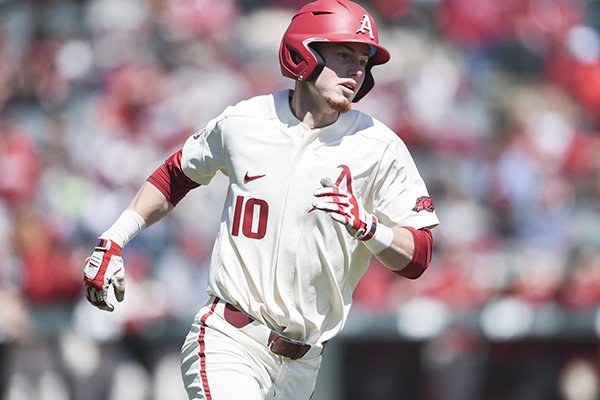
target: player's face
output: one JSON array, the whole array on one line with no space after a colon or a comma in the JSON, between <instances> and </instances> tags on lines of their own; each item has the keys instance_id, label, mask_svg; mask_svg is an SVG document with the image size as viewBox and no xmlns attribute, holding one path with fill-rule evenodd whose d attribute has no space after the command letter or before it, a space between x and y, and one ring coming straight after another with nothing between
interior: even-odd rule
<instances>
[{"instance_id":1,"label":"player's face","mask_svg":"<svg viewBox=\"0 0 600 400\"><path fill-rule=\"evenodd\" d=\"M319 95L323 97L329 106L333 109L340 112L345 112L350 109L352 100L360 88L364 79L365 69L369 59L369 49L366 44L354 43L319 43L316 48L325 60L325 67L315 82L315 88Z\"/></svg>"}]
</instances>

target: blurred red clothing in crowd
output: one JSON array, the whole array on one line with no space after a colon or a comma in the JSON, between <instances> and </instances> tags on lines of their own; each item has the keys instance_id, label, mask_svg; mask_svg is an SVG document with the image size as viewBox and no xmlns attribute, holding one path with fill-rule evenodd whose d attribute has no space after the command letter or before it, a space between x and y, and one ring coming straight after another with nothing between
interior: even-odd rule
<instances>
[{"instance_id":1,"label":"blurred red clothing in crowd","mask_svg":"<svg viewBox=\"0 0 600 400\"><path fill-rule=\"evenodd\" d=\"M402 17L408 13L411 5L409 0L373 0L373 6L376 11L385 19L391 20Z\"/></svg>"},{"instance_id":2,"label":"blurred red clothing in crowd","mask_svg":"<svg viewBox=\"0 0 600 400\"><path fill-rule=\"evenodd\" d=\"M236 2L232 0L170 0L165 3L165 16L169 26L174 30L176 29L186 31L192 35L203 36L209 36L225 31L231 26L233 21L238 16Z\"/></svg>"},{"instance_id":3,"label":"blurred red clothing in crowd","mask_svg":"<svg viewBox=\"0 0 600 400\"><path fill-rule=\"evenodd\" d=\"M571 27L582 20L582 12L578 3L573 0L508 0L504 1L484 0L475 2L470 0L447 0L439 3L436 14L436 21L446 38L458 44L469 48L482 46L495 40L516 37L520 40L535 42L542 40L560 40Z\"/></svg>"},{"instance_id":4,"label":"blurred red clothing in crowd","mask_svg":"<svg viewBox=\"0 0 600 400\"><path fill-rule=\"evenodd\" d=\"M443 31L445 37L451 41L469 48L474 47L478 47L488 42L504 36L508 30L507 14L511 6L511 1L506 1L484 0L475 2L468 0L448 0L439 3L435 16L438 27Z\"/></svg>"},{"instance_id":5,"label":"blurred red clothing in crowd","mask_svg":"<svg viewBox=\"0 0 600 400\"><path fill-rule=\"evenodd\" d=\"M3 200L10 207L15 207L22 203L30 202L36 193L37 189L37 185L40 173L40 168L37 149L34 143L25 133L22 128L18 127L7 122L0 122L0 170L3 171L0 175L0 200Z\"/></svg>"},{"instance_id":6,"label":"blurred red clothing in crowd","mask_svg":"<svg viewBox=\"0 0 600 400\"><path fill-rule=\"evenodd\" d=\"M597 110L600 110L600 62L586 64L582 63L577 64L571 72L573 79L573 92L574 96L583 106L587 116L589 118L597 123L600 123L600 115Z\"/></svg>"},{"instance_id":7,"label":"blurred red clothing in crowd","mask_svg":"<svg viewBox=\"0 0 600 400\"><path fill-rule=\"evenodd\" d=\"M79 265L72 257L67 245L61 242L48 224L32 209L28 207L20 207L15 214L15 221L13 233L13 247L19 259L19 278L21 282L21 289L25 299L35 304L46 305L62 301L69 302L77 300L81 294L81 277Z\"/></svg>"},{"instance_id":8,"label":"blurred red clothing in crowd","mask_svg":"<svg viewBox=\"0 0 600 400\"><path fill-rule=\"evenodd\" d=\"M101 108L102 121L107 131L113 134L129 136L133 138L147 133L151 121L149 117L151 107L159 102L164 98L167 84L167 78L164 72L158 68L133 64L125 64L108 72L106 77L107 89Z\"/></svg>"}]
</instances>

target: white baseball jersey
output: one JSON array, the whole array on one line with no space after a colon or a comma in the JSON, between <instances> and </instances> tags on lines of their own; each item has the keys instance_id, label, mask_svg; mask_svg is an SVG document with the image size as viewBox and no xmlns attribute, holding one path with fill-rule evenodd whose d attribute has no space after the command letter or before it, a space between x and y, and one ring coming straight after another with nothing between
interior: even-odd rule
<instances>
[{"instance_id":1,"label":"white baseball jersey","mask_svg":"<svg viewBox=\"0 0 600 400\"><path fill-rule=\"evenodd\" d=\"M399 137L382 123L354 109L341 115L333 125L312 130L294 116L289 106L289 91L285 90L269 95L255 97L228 108L187 140L183 148L181 163L184 173L195 182L207 185L219 170L229 177L230 183L222 215L219 233L214 246L209 275L208 291L290 338L310 343L324 342L338 334L345 322L351 306L353 291L369 264L371 254L362 242L350 236L343 225L335 222L327 213L312 209L313 195L323 177L329 177L341 187L354 193L366 210L376 215L380 223L418 228L435 226L439 222L434 210L416 207L419 198L428 198L427 189L405 145Z\"/></svg>"}]
</instances>

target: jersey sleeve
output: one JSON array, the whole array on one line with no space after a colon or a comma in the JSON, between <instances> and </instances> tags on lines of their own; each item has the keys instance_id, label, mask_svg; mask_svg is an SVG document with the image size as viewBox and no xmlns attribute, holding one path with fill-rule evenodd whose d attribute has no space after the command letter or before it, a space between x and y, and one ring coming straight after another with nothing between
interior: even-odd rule
<instances>
[{"instance_id":1,"label":"jersey sleeve","mask_svg":"<svg viewBox=\"0 0 600 400\"><path fill-rule=\"evenodd\" d=\"M157 188L167 199L175 207L187 194L187 193L200 185L188 178L183 172L181 168L181 149L168 158L148 177L147 181Z\"/></svg>"},{"instance_id":2,"label":"jersey sleeve","mask_svg":"<svg viewBox=\"0 0 600 400\"><path fill-rule=\"evenodd\" d=\"M373 201L375 214L382 223L410 227L417 229L427 227L431 228L439 224L434 205L423 180L419 173L414 161L405 144L400 139L386 148L382 157L375 183Z\"/></svg>"},{"instance_id":3,"label":"jersey sleeve","mask_svg":"<svg viewBox=\"0 0 600 400\"><path fill-rule=\"evenodd\" d=\"M182 149L181 162L181 167L185 175L193 181L202 185L207 185L220 169L226 176L228 174L226 168L223 142L222 115L210 121L207 126L191 135L186 141Z\"/></svg>"}]
</instances>

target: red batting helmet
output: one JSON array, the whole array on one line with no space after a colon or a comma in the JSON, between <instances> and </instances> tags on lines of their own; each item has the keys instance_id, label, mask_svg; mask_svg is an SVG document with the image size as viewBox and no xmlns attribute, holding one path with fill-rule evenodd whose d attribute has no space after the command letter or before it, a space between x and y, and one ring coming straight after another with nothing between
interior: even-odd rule
<instances>
[{"instance_id":1,"label":"red batting helmet","mask_svg":"<svg viewBox=\"0 0 600 400\"><path fill-rule=\"evenodd\" d=\"M313 80L319 75L324 66L324 61L315 49L310 46L313 42L351 42L368 44L371 51L371 56L367 65L364 82L352 102L357 102L373 88L374 82L371 72L372 66L386 63L390 58L389 52L383 47L379 45L377 28L372 17L363 7L349 0L317 0L301 8L292 19L281 41L279 57L282 74L293 79L302 80Z\"/></svg>"}]
</instances>

